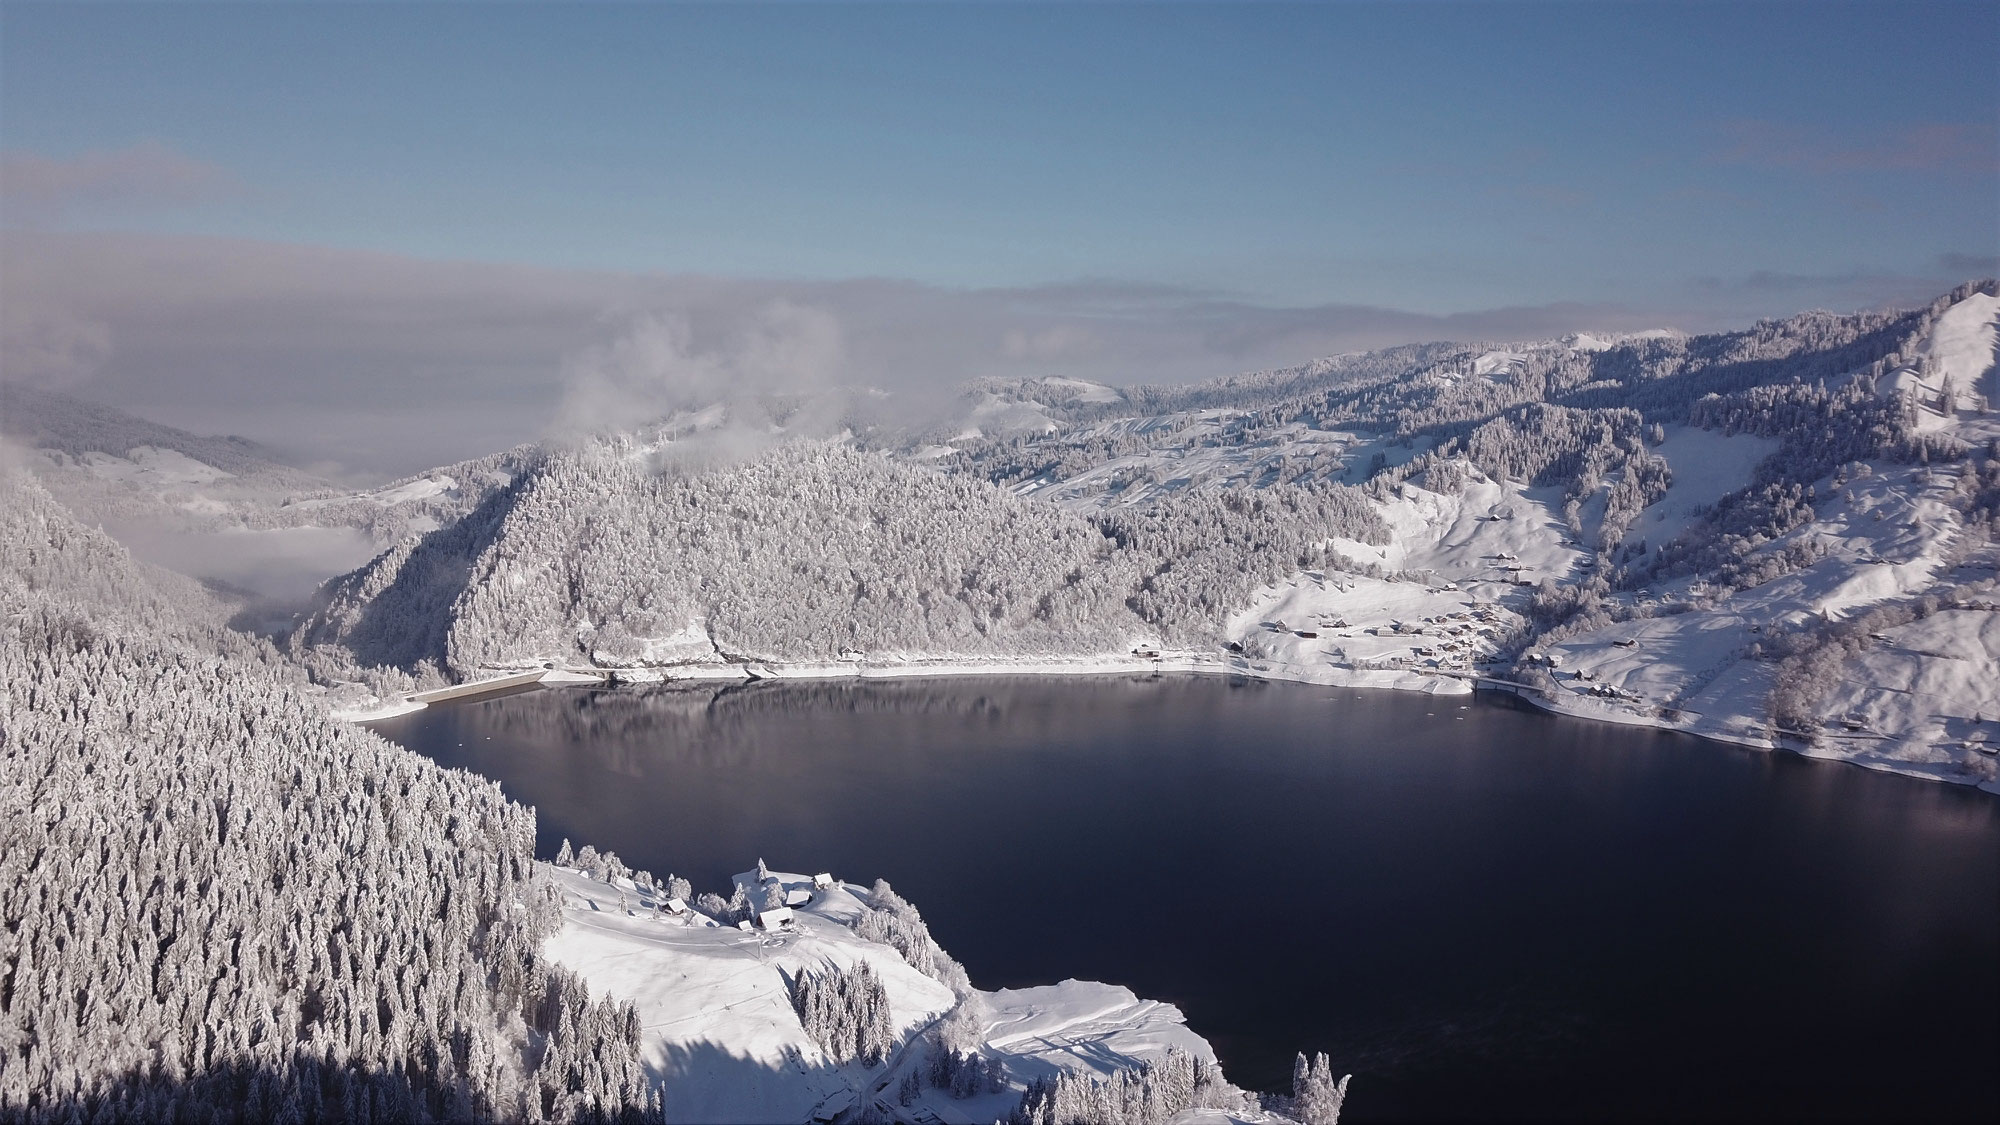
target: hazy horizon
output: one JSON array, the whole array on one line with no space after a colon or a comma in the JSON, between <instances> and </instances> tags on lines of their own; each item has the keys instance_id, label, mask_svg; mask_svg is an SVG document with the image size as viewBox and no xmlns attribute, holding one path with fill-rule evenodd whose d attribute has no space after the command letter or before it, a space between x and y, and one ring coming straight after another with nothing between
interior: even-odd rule
<instances>
[{"instance_id":1,"label":"hazy horizon","mask_svg":"<svg viewBox=\"0 0 2000 1125\"><path fill-rule=\"evenodd\" d=\"M1990 75L2000 36L1982 4L1389 4L1085 6L571 7L7 5L0 90L4 121L4 374L196 431L250 436L339 475L388 475L533 440L557 423L579 368L647 340L660 378L880 386L920 400L969 378L1055 376L1122 384L1209 378L1412 341L1544 339L1578 331L1721 330L1818 306L1841 311L1913 304L2000 267L2000 112Z\"/></svg>"}]
</instances>

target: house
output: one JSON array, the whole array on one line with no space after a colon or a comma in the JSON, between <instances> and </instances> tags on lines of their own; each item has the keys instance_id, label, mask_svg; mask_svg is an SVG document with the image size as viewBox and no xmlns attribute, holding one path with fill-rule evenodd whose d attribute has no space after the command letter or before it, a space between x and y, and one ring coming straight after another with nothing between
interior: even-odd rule
<instances>
[{"instance_id":1,"label":"house","mask_svg":"<svg viewBox=\"0 0 2000 1125\"><path fill-rule=\"evenodd\" d=\"M787 908L803 907L809 905L812 901L812 891L801 888L787 891L784 902Z\"/></svg>"},{"instance_id":2,"label":"house","mask_svg":"<svg viewBox=\"0 0 2000 1125\"><path fill-rule=\"evenodd\" d=\"M688 913L689 907L683 899L677 898L671 898L666 900L662 907L664 912L673 916L683 916Z\"/></svg>"},{"instance_id":3,"label":"house","mask_svg":"<svg viewBox=\"0 0 2000 1125\"><path fill-rule=\"evenodd\" d=\"M830 889L834 884L834 880L830 873L821 872L813 877L813 888L821 890Z\"/></svg>"},{"instance_id":4,"label":"house","mask_svg":"<svg viewBox=\"0 0 2000 1125\"><path fill-rule=\"evenodd\" d=\"M758 914L756 920L759 927L768 932L775 931L787 925L792 924L795 918L794 912L788 907L778 907L765 910Z\"/></svg>"}]
</instances>

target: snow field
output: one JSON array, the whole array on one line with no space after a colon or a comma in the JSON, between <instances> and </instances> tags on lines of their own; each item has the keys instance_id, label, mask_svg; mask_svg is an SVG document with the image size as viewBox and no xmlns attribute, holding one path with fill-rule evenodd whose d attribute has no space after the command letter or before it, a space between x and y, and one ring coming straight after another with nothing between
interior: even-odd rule
<instances>
[{"instance_id":1,"label":"snow field","mask_svg":"<svg viewBox=\"0 0 2000 1125\"><path fill-rule=\"evenodd\" d=\"M892 947L859 939L849 927L864 909L865 889L845 882L818 889L809 875L771 872L784 889L813 895L776 933L722 926L695 911L679 917L655 915L653 898L625 880L611 886L577 870L537 864L562 892L564 925L545 947L550 959L584 976L593 993L631 1001L640 1012L644 1064L665 1085L667 1118L678 1123L820 1121L882 1095L893 1099L902 1073L924 1063L924 1044L912 1039L958 1002L950 989L907 965ZM1012 1110L1028 1083L1059 1068L1104 1074L1163 1056L1170 1047L1213 1061L1213 1050L1171 1005L1141 1000L1121 986L1069 980L1051 986L975 993L985 1013L978 1051L1004 1068L1005 1089L960 1100L929 1087L906 1112L953 1125L992 1121ZM878 975L889 1001L899 1046L883 1065L835 1064L807 1033L792 1004L788 979L802 971L862 962ZM736 877L755 883L754 872Z\"/></svg>"}]
</instances>

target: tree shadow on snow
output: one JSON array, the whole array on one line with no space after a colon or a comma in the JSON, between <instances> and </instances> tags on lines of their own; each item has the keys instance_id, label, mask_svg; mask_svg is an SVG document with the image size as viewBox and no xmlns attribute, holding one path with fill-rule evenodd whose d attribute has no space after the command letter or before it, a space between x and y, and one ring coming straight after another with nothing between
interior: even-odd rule
<instances>
[{"instance_id":1,"label":"tree shadow on snow","mask_svg":"<svg viewBox=\"0 0 2000 1125\"><path fill-rule=\"evenodd\" d=\"M367 1123L504 1117L509 1114L458 1089L426 1089L401 1071L374 1071L326 1064L302 1051L286 1065L225 1064L192 1076L177 1078L154 1072L133 1070L107 1079L89 1091L31 1092L26 1102L0 1102L0 1122L134 1122L206 1125L210 1123L317 1122L342 1125Z\"/></svg>"},{"instance_id":2,"label":"tree shadow on snow","mask_svg":"<svg viewBox=\"0 0 2000 1125\"><path fill-rule=\"evenodd\" d=\"M780 1062L754 1058L709 1039L688 1042L663 1044L663 1054L648 1057L652 1076L664 1085L666 1119L679 1125L709 1122L828 1119L854 1104L853 1088L869 1089L869 1074L860 1068L836 1067L824 1061L810 1062L792 1051Z\"/></svg>"}]
</instances>

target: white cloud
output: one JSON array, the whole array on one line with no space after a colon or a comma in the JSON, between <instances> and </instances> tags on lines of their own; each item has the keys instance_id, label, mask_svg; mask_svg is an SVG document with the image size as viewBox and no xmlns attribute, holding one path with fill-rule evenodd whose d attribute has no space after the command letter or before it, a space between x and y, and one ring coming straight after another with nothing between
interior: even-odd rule
<instances>
[{"instance_id":1,"label":"white cloud","mask_svg":"<svg viewBox=\"0 0 2000 1125\"><path fill-rule=\"evenodd\" d=\"M631 426L680 411L697 409L720 402L753 408L760 397L779 393L824 390L834 385L843 363L844 346L839 321L826 311L775 299L742 319L721 346L705 349L696 345L686 315L650 314L634 318L623 333L610 342L587 348L563 362L563 395L553 430L560 436Z\"/></svg>"},{"instance_id":2,"label":"white cloud","mask_svg":"<svg viewBox=\"0 0 2000 1125\"><path fill-rule=\"evenodd\" d=\"M1698 332L1821 303L1854 308L1852 280L1777 289L1739 283L1689 287L1681 307L1645 309L1595 304L1556 304L1434 315L1345 304L1282 309L1178 289L1102 281L1004 290L951 290L885 280L803 282L619 273L460 262L229 239L0 229L8 319L1 369L10 377L69 382L73 392L196 432L237 432L311 460L381 473L409 472L591 423L612 423L714 399L849 385L887 389L906 414L935 408L966 378L1054 375L1106 383L1176 382L1305 362L1313 357L1424 340L1503 341L1670 326ZM1962 278L1929 285L1928 297Z\"/></svg>"},{"instance_id":3,"label":"white cloud","mask_svg":"<svg viewBox=\"0 0 2000 1125\"><path fill-rule=\"evenodd\" d=\"M0 375L10 380L56 388L82 383L96 373L113 351L110 330L107 324L29 300L10 299L0 309Z\"/></svg>"}]
</instances>

